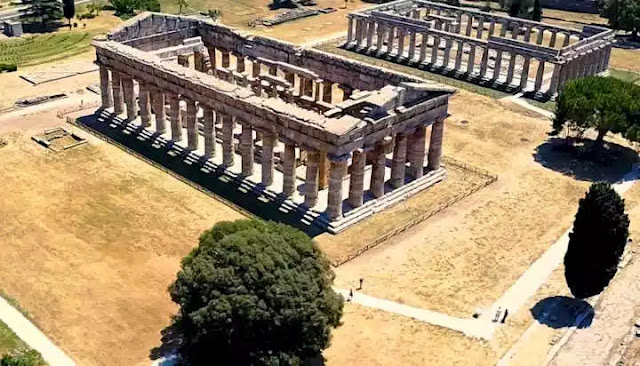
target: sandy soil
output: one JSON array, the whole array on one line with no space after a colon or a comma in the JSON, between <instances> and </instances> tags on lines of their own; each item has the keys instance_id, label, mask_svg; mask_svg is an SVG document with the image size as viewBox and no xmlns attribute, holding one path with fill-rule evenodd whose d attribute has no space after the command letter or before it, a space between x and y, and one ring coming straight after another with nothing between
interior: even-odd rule
<instances>
[{"instance_id":1,"label":"sandy soil","mask_svg":"<svg viewBox=\"0 0 640 366\"><path fill-rule=\"evenodd\" d=\"M59 123L51 113L11 121L20 128L2 136L10 143L0 150L0 183L4 194L0 196L0 233L5 244L0 254L1 288L31 314L36 323L81 365L132 365L147 359L150 349L159 345L160 330L168 324L175 309L166 291L179 267L179 261L194 246L201 231L210 227L217 221L239 219L241 215L221 203L114 147L89 136L90 144L60 153L54 153L29 140L34 131L27 128L32 120Z\"/></svg>"}]
</instances>

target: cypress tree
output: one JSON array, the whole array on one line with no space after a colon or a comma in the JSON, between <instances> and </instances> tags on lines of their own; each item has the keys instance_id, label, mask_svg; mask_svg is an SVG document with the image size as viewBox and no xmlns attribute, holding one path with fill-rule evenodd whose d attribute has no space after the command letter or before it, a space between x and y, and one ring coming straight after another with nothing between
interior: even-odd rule
<instances>
[{"instance_id":1,"label":"cypress tree","mask_svg":"<svg viewBox=\"0 0 640 366\"><path fill-rule=\"evenodd\" d=\"M63 0L63 13L65 18L68 19L69 25L70 30L71 28L71 20L75 15L75 1L73 0Z\"/></svg>"},{"instance_id":2,"label":"cypress tree","mask_svg":"<svg viewBox=\"0 0 640 366\"><path fill-rule=\"evenodd\" d=\"M598 294L603 291L615 274L626 244L628 235L629 220L625 210L624 200L613 189L609 183L600 182L592 184L585 197L581 199L574 223L573 230L570 234L569 245L564 260L566 281L573 295L577 298L587 298Z\"/></svg>"}]
</instances>

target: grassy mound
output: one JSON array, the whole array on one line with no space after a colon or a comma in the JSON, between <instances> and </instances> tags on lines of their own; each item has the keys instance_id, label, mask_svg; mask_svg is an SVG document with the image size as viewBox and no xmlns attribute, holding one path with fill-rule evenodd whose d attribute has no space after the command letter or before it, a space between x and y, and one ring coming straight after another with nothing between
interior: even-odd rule
<instances>
[{"instance_id":1,"label":"grassy mound","mask_svg":"<svg viewBox=\"0 0 640 366\"><path fill-rule=\"evenodd\" d=\"M37 35L18 39L12 39L0 42L0 63L5 63L16 64L20 66L36 65L41 63L54 61L81 53L87 51L91 46L92 35L88 32L65 32L59 33Z\"/></svg>"}]
</instances>

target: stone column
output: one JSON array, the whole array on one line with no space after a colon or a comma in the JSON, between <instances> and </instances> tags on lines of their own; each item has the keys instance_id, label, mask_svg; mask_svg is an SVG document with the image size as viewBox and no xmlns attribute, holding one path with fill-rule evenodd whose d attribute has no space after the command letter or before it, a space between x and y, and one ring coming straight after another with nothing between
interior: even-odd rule
<instances>
[{"instance_id":1,"label":"stone column","mask_svg":"<svg viewBox=\"0 0 640 366\"><path fill-rule=\"evenodd\" d=\"M504 21L506 22L500 22L501 26L500 37L505 37L508 29L508 22Z\"/></svg>"},{"instance_id":2,"label":"stone column","mask_svg":"<svg viewBox=\"0 0 640 366\"><path fill-rule=\"evenodd\" d=\"M387 46L386 53L389 54L393 51L395 38L395 28L393 25L389 25L388 32Z\"/></svg>"},{"instance_id":3,"label":"stone column","mask_svg":"<svg viewBox=\"0 0 640 366\"><path fill-rule=\"evenodd\" d=\"M137 109L135 91L134 86L133 79L129 77L122 77L122 82L124 91L125 101L127 113L127 121L134 121L137 117Z\"/></svg>"},{"instance_id":4,"label":"stone column","mask_svg":"<svg viewBox=\"0 0 640 366\"><path fill-rule=\"evenodd\" d=\"M457 50L454 68L457 72L461 70L461 65L462 59L464 52L464 43L461 41L457 41Z\"/></svg>"},{"instance_id":5,"label":"stone column","mask_svg":"<svg viewBox=\"0 0 640 366\"><path fill-rule=\"evenodd\" d=\"M413 178L417 179L423 176L424 161L426 146L426 126L421 125L416 128L416 130L411 137L410 151L409 156L409 163L410 173Z\"/></svg>"},{"instance_id":6,"label":"stone column","mask_svg":"<svg viewBox=\"0 0 640 366\"><path fill-rule=\"evenodd\" d=\"M352 161L350 169L350 176L349 193L348 202L351 207L356 208L363 205L364 187L364 173L366 165L366 154L363 149L358 149L353 152Z\"/></svg>"},{"instance_id":7,"label":"stone column","mask_svg":"<svg viewBox=\"0 0 640 366\"><path fill-rule=\"evenodd\" d=\"M179 99L178 95L174 94L167 94L169 101L170 107L169 114L169 118L171 126L171 137L173 141L177 142L182 140L182 136L181 115Z\"/></svg>"},{"instance_id":8,"label":"stone column","mask_svg":"<svg viewBox=\"0 0 640 366\"><path fill-rule=\"evenodd\" d=\"M347 166L349 155L336 156L330 155L329 157L331 165L330 172L327 212L329 221L334 221L340 219L342 215L343 187L343 180L346 174Z\"/></svg>"},{"instance_id":9,"label":"stone column","mask_svg":"<svg viewBox=\"0 0 640 366\"><path fill-rule=\"evenodd\" d=\"M369 20L368 25L367 32L367 46L366 44L367 50L373 47L373 38L375 30L376 23L372 20Z\"/></svg>"},{"instance_id":10,"label":"stone column","mask_svg":"<svg viewBox=\"0 0 640 366\"><path fill-rule=\"evenodd\" d=\"M305 199L304 203L307 207L312 208L316 205L317 201L318 193L318 170L319 152L315 151L307 151L306 173L305 186Z\"/></svg>"},{"instance_id":11,"label":"stone column","mask_svg":"<svg viewBox=\"0 0 640 366\"><path fill-rule=\"evenodd\" d=\"M154 94L153 99L153 104L154 104L153 108L155 112L156 133L161 134L166 133L166 128L165 96L163 92L159 90L156 90L152 93Z\"/></svg>"},{"instance_id":12,"label":"stone column","mask_svg":"<svg viewBox=\"0 0 640 366\"><path fill-rule=\"evenodd\" d=\"M489 52L489 47L487 46L488 47L484 47L484 49L481 61L480 78L484 78L487 71L488 66Z\"/></svg>"},{"instance_id":13,"label":"stone column","mask_svg":"<svg viewBox=\"0 0 640 366\"><path fill-rule=\"evenodd\" d=\"M212 108L204 106L203 109L203 113L204 121L203 125L204 129L204 155L207 160L215 156L216 152L215 143L215 128L214 111Z\"/></svg>"},{"instance_id":14,"label":"stone column","mask_svg":"<svg viewBox=\"0 0 640 366\"><path fill-rule=\"evenodd\" d=\"M517 23L513 23L512 30L512 39L518 39L520 29L520 25Z\"/></svg>"},{"instance_id":15,"label":"stone column","mask_svg":"<svg viewBox=\"0 0 640 366\"><path fill-rule=\"evenodd\" d=\"M226 50L221 50L221 67L225 69L229 69L230 67L230 51Z\"/></svg>"},{"instance_id":16,"label":"stone column","mask_svg":"<svg viewBox=\"0 0 640 366\"><path fill-rule=\"evenodd\" d=\"M441 159L442 151L443 138L444 126L444 119L438 117L432 126L431 131L431 135L429 147L428 158L428 169L435 170L440 168Z\"/></svg>"},{"instance_id":17,"label":"stone column","mask_svg":"<svg viewBox=\"0 0 640 366\"><path fill-rule=\"evenodd\" d=\"M529 76L530 60L531 60L529 56L525 56L523 64L522 69L520 84L520 89L523 90L527 87Z\"/></svg>"},{"instance_id":18,"label":"stone column","mask_svg":"<svg viewBox=\"0 0 640 366\"><path fill-rule=\"evenodd\" d=\"M285 196L291 196L295 192L296 188L296 174L295 176L296 168L295 145L286 143L285 145L283 167L283 187L282 191Z\"/></svg>"},{"instance_id":19,"label":"stone column","mask_svg":"<svg viewBox=\"0 0 640 366\"><path fill-rule=\"evenodd\" d=\"M246 69L245 61L245 57L243 55L239 54L235 54L236 62L236 72L240 73L244 73Z\"/></svg>"},{"instance_id":20,"label":"stone column","mask_svg":"<svg viewBox=\"0 0 640 366\"><path fill-rule=\"evenodd\" d=\"M491 18L490 23L488 34L488 37L494 36L493 35L495 31L496 18L495 20L495 18Z\"/></svg>"},{"instance_id":21,"label":"stone column","mask_svg":"<svg viewBox=\"0 0 640 366\"><path fill-rule=\"evenodd\" d=\"M194 66L195 70L202 72L206 72L204 65L204 57L203 53L199 51L195 51L194 54Z\"/></svg>"},{"instance_id":22,"label":"stone column","mask_svg":"<svg viewBox=\"0 0 640 366\"><path fill-rule=\"evenodd\" d=\"M376 143L374 150L372 153L373 156L372 161L372 167L370 189L373 197L378 198L382 197L384 195L384 191L386 160L385 151L386 153L386 145L389 141L381 141Z\"/></svg>"},{"instance_id":23,"label":"stone column","mask_svg":"<svg viewBox=\"0 0 640 366\"><path fill-rule=\"evenodd\" d=\"M384 42L383 39L385 34L386 28L386 26L379 22L377 28L377 32L376 49L376 53L380 53L382 51L382 47Z\"/></svg>"},{"instance_id":24,"label":"stone column","mask_svg":"<svg viewBox=\"0 0 640 366\"><path fill-rule=\"evenodd\" d=\"M101 99L102 105L100 106L104 109L109 108L113 106L113 99L111 89L111 85L109 81L109 72L106 67L101 65L99 70L100 78L100 85Z\"/></svg>"},{"instance_id":25,"label":"stone column","mask_svg":"<svg viewBox=\"0 0 640 366\"><path fill-rule=\"evenodd\" d=\"M325 189L327 187L328 183L330 163L327 157L327 152L321 151L319 155L319 160L318 167L319 165L318 171L319 169L318 178L318 186L319 190Z\"/></svg>"},{"instance_id":26,"label":"stone column","mask_svg":"<svg viewBox=\"0 0 640 366\"><path fill-rule=\"evenodd\" d=\"M445 48L444 52L443 61L443 66L446 70L447 69L449 68L449 64L451 51L452 45L452 41L450 38L446 38Z\"/></svg>"},{"instance_id":27,"label":"stone column","mask_svg":"<svg viewBox=\"0 0 640 366\"><path fill-rule=\"evenodd\" d=\"M438 62L438 54L440 42L441 39L440 36L434 36L434 42L431 52L432 50L431 57L431 64L435 66Z\"/></svg>"},{"instance_id":28,"label":"stone column","mask_svg":"<svg viewBox=\"0 0 640 366\"><path fill-rule=\"evenodd\" d=\"M411 62L415 56L416 40L416 31L411 29L410 33L409 44L409 51L408 58Z\"/></svg>"},{"instance_id":29,"label":"stone column","mask_svg":"<svg viewBox=\"0 0 640 366\"><path fill-rule=\"evenodd\" d=\"M399 28L398 43L398 52L397 57L401 59L404 55L404 42L406 35L406 30L403 28Z\"/></svg>"},{"instance_id":30,"label":"stone column","mask_svg":"<svg viewBox=\"0 0 640 366\"><path fill-rule=\"evenodd\" d=\"M475 56L475 52L476 46L472 44L470 44L470 48L468 56L467 73L471 74L474 72Z\"/></svg>"},{"instance_id":31,"label":"stone column","mask_svg":"<svg viewBox=\"0 0 640 366\"><path fill-rule=\"evenodd\" d=\"M531 33L532 27L527 25L526 28L524 37L524 41L528 43L529 41L530 43Z\"/></svg>"},{"instance_id":32,"label":"stone column","mask_svg":"<svg viewBox=\"0 0 640 366\"><path fill-rule=\"evenodd\" d=\"M124 112L124 103L123 92L121 82L121 74L113 69L112 73L111 88L112 86L114 109L114 114L118 115Z\"/></svg>"},{"instance_id":33,"label":"stone column","mask_svg":"<svg viewBox=\"0 0 640 366\"><path fill-rule=\"evenodd\" d=\"M559 84L560 86L562 71L562 64L554 64L554 68L552 76L548 93L551 95L555 94L558 90Z\"/></svg>"},{"instance_id":34,"label":"stone column","mask_svg":"<svg viewBox=\"0 0 640 366\"><path fill-rule=\"evenodd\" d=\"M254 149L253 130L251 126L245 122L240 122L242 129L241 138L239 146L241 157L241 165L242 175L246 177L253 175L254 171Z\"/></svg>"},{"instance_id":35,"label":"stone column","mask_svg":"<svg viewBox=\"0 0 640 366\"><path fill-rule=\"evenodd\" d=\"M333 83L329 81L325 81L323 82L322 93L322 98L323 102L328 103L332 103L333 98L332 91Z\"/></svg>"},{"instance_id":36,"label":"stone column","mask_svg":"<svg viewBox=\"0 0 640 366\"><path fill-rule=\"evenodd\" d=\"M401 187L405 181L405 173L407 150L407 138L406 134L402 133L397 133L395 140L395 144L393 152L393 156L391 172L391 177L390 184L395 188Z\"/></svg>"},{"instance_id":37,"label":"stone column","mask_svg":"<svg viewBox=\"0 0 640 366\"><path fill-rule=\"evenodd\" d=\"M151 127L151 110L149 88L147 84L143 82L139 82L139 98L140 112L141 122L142 126L147 127Z\"/></svg>"},{"instance_id":38,"label":"stone column","mask_svg":"<svg viewBox=\"0 0 640 366\"><path fill-rule=\"evenodd\" d=\"M192 150L196 150L198 147L198 141L197 118L197 109L196 102L190 99L186 99L186 117L187 133L188 149Z\"/></svg>"},{"instance_id":39,"label":"stone column","mask_svg":"<svg viewBox=\"0 0 640 366\"><path fill-rule=\"evenodd\" d=\"M539 60L539 64L536 76L534 90L539 92L542 86L544 73L545 66L545 62L541 60Z\"/></svg>"},{"instance_id":40,"label":"stone column","mask_svg":"<svg viewBox=\"0 0 640 366\"><path fill-rule=\"evenodd\" d=\"M506 81L507 85L511 84L513 80L516 60L516 54L512 52L511 52L508 69L507 73L507 77Z\"/></svg>"},{"instance_id":41,"label":"stone column","mask_svg":"<svg viewBox=\"0 0 640 366\"><path fill-rule=\"evenodd\" d=\"M426 56L426 51L428 44L428 40L429 36L427 34L423 33L422 32L421 39L421 47L420 51L419 60L418 62L421 63L425 60Z\"/></svg>"},{"instance_id":42,"label":"stone column","mask_svg":"<svg viewBox=\"0 0 640 366\"><path fill-rule=\"evenodd\" d=\"M276 144L277 140L277 135L270 133L263 133L262 143L261 164L262 165L261 174L262 184L265 186L269 186L273 183L274 165L273 163L274 159L274 148Z\"/></svg>"},{"instance_id":43,"label":"stone column","mask_svg":"<svg viewBox=\"0 0 640 366\"><path fill-rule=\"evenodd\" d=\"M471 36L472 29L473 17L472 15L466 14L467 16L467 25L465 33L466 36L469 37Z\"/></svg>"},{"instance_id":44,"label":"stone column","mask_svg":"<svg viewBox=\"0 0 640 366\"><path fill-rule=\"evenodd\" d=\"M355 28L355 46L356 48L360 47L362 40L362 35L363 19L357 18L355 20L356 23Z\"/></svg>"},{"instance_id":45,"label":"stone column","mask_svg":"<svg viewBox=\"0 0 640 366\"><path fill-rule=\"evenodd\" d=\"M348 17L348 29L347 36L346 45L348 45L352 42L353 38L353 19L352 17Z\"/></svg>"},{"instance_id":46,"label":"stone column","mask_svg":"<svg viewBox=\"0 0 640 366\"><path fill-rule=\"evenodd\" d=\"M476 38L481 39L483 34L484 20L483 16L478 19Z\"/></svg>"},{"instance_id":47,"label":"stone column","mask_svg":"<svg viewBox=\"0 0 640 366\"><path fill-rule=\"evenodd\" d=\"M233 133L235 122L232 115L227 114L218 112L217 115L221 116L222 122L222 138L223 160L223 166L230 167L234 165L234 137Z\"/></svg>"},{"instance_id":48,"label":"stone column","mask_svg":"<svg viewBox=\"0 0 640 366\"><path fill-rule=\"evenodd\" d=\"M550 31L552 32L550 42L550 47L555 47L557 35L557 32L555 31Z\"/></svg>"},{"instance_id":49,"label":"stone column","mask_svg":"<svg viewBox=\"0 0 640 366\"><path fill-rule=\"evenodd\" d=\"M207 48L207 50L209 55L210 67L211 68L210 73L214 75L217 65L216 55L216 51L215 47Z\"/></svg>"},{"instance_id":50,"label":"stone column","mask_svg":"<svg viewBox=\"0 0 640 366\"><path fill-rule=\"evenodd\" d=\"M569 33L564 33L564 38L565 36L563 43L563 47L564 47L568 46L570 42L570 38L571 34Z\"/></svg>"},{"instance_id":51,"label":"stone column","mask_svg":"<svg viewBox=\"0 0 640 366\"><path fill-rule=\"evenodd\" d=\"M543 40L545 28L541 27L540 27L536 29L538 30L537 36L536 43L536 44L541 45Z\"/></svg>"},{"instance_id":52,"label":"stone column","mask_svg":"<svg viewBox=\"0 0 640 366\"><path fill-rule=\"evenodd\" d=\"M497 50L496 55L494 66L493 76L492 78L495 82L499 79L501 71L503 52L502 50Z\"/></svg>"}]
</instances>

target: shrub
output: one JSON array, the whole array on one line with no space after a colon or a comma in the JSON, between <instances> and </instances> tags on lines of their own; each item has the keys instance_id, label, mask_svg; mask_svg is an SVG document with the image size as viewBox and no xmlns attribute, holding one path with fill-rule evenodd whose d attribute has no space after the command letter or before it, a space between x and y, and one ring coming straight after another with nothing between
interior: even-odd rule
<instances>
[{"instance_id":1,"label":"shrub","mask_svg":"<svg viewBox=\"0 0 640 366\"><path fill-rule=\"evenodd\" d=\"M17 70L17 65L14 63L0 63L0 72L6 71L9 72L13 72Z\"/></svg>"},{"instance_id":2,"label":"shrub","mask_svg":"<svg viewBox=\"0 0 640 366\"><path fill-rule=\"evenodd\" d=\"M3 355L2 359L0 359L0 366L47 366L43 359L41 355L35 350L23 349L17 349L8 354Z\"/></svg>"}]
</instances>

